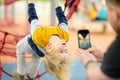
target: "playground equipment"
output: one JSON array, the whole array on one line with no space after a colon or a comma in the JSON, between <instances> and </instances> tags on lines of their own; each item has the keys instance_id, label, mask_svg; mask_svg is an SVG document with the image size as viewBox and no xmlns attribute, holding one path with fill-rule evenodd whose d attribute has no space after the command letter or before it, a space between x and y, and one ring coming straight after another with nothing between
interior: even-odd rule
<instances>
[{"instance_id":1,"label":"playground equipment","mask_svg":"<svg viewBox=\"0 0 120 80\"><path fill-rule=\"evenodd\" d=\"M1 0L0 4L3 4L7 6L14 3L15 2L19 0Z\"/></svg>"},{"instance_id":2,"label":"playground equipment","mask_svg":"<svg viewBox=\"0 0 120 80\"><path fill-rule=\"evenodd\" d=\"M69 7L69 10L67 15L66 16L67 20L68 20L72 17L73 13L77 11L77 7L80 1L81 0L66 0L65 4L63 5L65 6L64 11L65 13L66 7Z\"/></svg>"},{"instance_id":3,"label":"playground equipment","mask_svg":"<svg viewBox=\"0 0 120 80\"><path fill-rule=\"evenodd\" d=\"M14 14L15 16L14 12L15 14L14 9L14 3L19 0L2 0L0 3L0 7L4 5L4 9L5 7L4 12L5 16L4 14L4 20L5 20L7 25L11 26L14 25ZM4 26L5 26L5 24L1 25Z\"/></svg>"},{"instance_id":4,"label":"playground equipment","mask_svg":"<svg viewBox=\"0 0 120 80\"><path fill-rule=\"evenodd\" d=\"M0 48L0 54L8 55L16 58L16 57L15 53L16 55L15 50L14 48L14 52L3 51L3 48L6 48L4 47L5 43L16 45L15 44L21 39L19 38L23 38L25 35L24 36L16 34L17 35L13 34L3 31L0 30L0 33L1 31L4 35L4 36L3 40L0 40L1 45ZM11 77L14 77L12 75L5 70L4 69L2 66L1 59L0 60L0 80L1 80L2 74L2 72ZM6 41L6 36L7 36L10 35L14 37L14 40L7 42ZM37 79L40 80L40 76L41 77L46 73L48 72L46 71L40 74L38 71ZM12 48L8 48L6 49L10 49ZM15 41L15 43L12 42ZM28 56L28 58L29 58L29 57Z\"/></svg>"}]
</instances>

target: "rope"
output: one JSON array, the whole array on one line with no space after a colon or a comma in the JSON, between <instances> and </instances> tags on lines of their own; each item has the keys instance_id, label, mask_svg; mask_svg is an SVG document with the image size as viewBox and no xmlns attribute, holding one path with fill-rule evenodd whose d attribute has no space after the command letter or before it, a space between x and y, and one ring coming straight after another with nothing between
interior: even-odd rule
<instances>
[{"instance_id":1,"label":"rope","mask_svg":"<svg viewBox=\"0 0 120 80\"><path fill-rule=\"evenodd\" d=\"M2 72L9 76L13 78L13 76L2 68L1 58L0 60L0 80L2 79ZM40 80L40 79L43 75L47 73L47 71L44 72L40 74L38 71L37 78L39 80ZM26 78L26 80L27 80L27 79Z\"/></svg>"},{"instance_id":2,"label":"rope","mask_svg":"<svg viewBox=\"0 0 120 80\"><path fill-rule=\"evenodd\" d=\"M2 76L2 69L1 58L0 60L0 80L1 80Z\"/></svg>"},{"instance_id":3,"label":"rope","mask_svg":"<svg viewBox=\"0 0 120 80\"><path fill-rule=\"evenodd\" d=\"M22 35L15 34L17 35L13 34L12 34L8 32L0 30L0 32L4 33L4 36L2 40L0 40L1 44L2 43L0 47L0 53L7 54L5 55L15 56L16 53L14 52L7 52L3 51L2 52L3 48L12 50L16 50L13 48L6 48L4 47L5 43L17 45L15 44L18 43L19 39L25 37L25 34L24 36ZM14 40L9 41L5 41L7 36L9 35L14 36ZM15 42L14 43L14 41L15 41Z\"/></svg>"},{"instance_id":4,"label":"rope","mask_svg":"<svg viewBox=\"0 0 120 80\"><path fill-rule=\"evenodd\" d=\"M69 11L66 17L68 21L72 16L73 14L77 9L77 7L79 3L81 0L66 0L65 4L63 5L65 6L64 13L65 11L67 6L69 6Z\"/></svg>"},{"instance_id":5,"label":"rope","mask_svg":"<svg viewBox=\"0 0 120 80\"><path fill-rule=\"evenodd\" d=\"M43 76L43 75L47 73L47 71L44 72L40 74L39 72L37 76L38 79Z\"/></svg>"},{"instance_id":6,"label":"rope","mask_svg":"<svg viewBox=\"0 0 120 80\"><path fill-rule=\"evenodd\" d=\"M71 0L66 0L65 4L64 5L64 13L66 9L66 7L73 1Z\"/></svg>"},{"instance_id":7,"label":"rope","mask_svg":"<svg viewBox=\"0 0 120 80\"><path fill-rule=\"evenodd\" d=\"M3 72L7 75L11 77L13 77L13 76L2 68L2 72Z\"/></svg>"}]
</instances>

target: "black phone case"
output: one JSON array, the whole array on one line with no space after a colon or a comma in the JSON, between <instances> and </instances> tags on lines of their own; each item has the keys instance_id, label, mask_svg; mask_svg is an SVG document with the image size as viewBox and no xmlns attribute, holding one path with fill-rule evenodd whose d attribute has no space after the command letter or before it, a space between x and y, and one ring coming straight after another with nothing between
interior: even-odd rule
<instances>
[{"instance_id":1,"label":"black phone case","mask_svg":"<svg viewBox=\"0 0 120 80\"><path fill-rule=\"evenodd\" d=\"M78 36L78 44L79 48L85 49L89 49L87 48L91 47L90 37L90 33L89 30L78 30L78 34L77 32ZM88 38L89 39L85 39L86 35ZM83 39L80 38L80 34L81 35Z\"/></svg>"}]
</instances>

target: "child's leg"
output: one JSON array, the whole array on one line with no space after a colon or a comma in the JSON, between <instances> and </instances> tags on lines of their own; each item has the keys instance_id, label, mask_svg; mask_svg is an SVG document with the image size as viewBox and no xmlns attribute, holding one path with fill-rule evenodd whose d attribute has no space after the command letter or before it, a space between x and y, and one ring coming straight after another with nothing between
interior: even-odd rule
<instances>
[{"instance_id":1,"label":"child's leg","mask_svg":"<svg viewBox=\"0 0 120 80\"><path fill-rule=\"evenodd\" d=\"M21 75L25 75L26 73L26 67L25 64L26 66L25 59L25 53L20 53L18 50L17 55L17 72Z\"/></svg>"},{"instance_id":2,"label":"child's leg","mask_svg":"<svg viewBox=\"0 0 120 80\"><path fill-rule=\"evenodd\" d=\"M27 73L30 78L35 78L37 76L37 72L39 67L40 62L39 64L40 58L36 53L33 53L32 55L32 59L30 69L29 67L28 73Z\"/></svg>"},{"instance_id":3,"label":"child's leg","mask_svg":"<svg viewBox=\"0 0 120 80\"><path fill-rule=\"evenodd\" d=\"M16 80L25 80L24 76L20 75L15 69L12 73L13 78Z\"/></svg>"},{"instance_id":4,"label":"child's leg","mask_svg":"<svg viewBox=\"0 0 120 80\"><path fill-rule=\"evenodd\" d=\"M27 37L24 38L18 43L16 47L17 61L17 72L21 75L25 75L26 73L26 67L25 64L26 66L25 59L25 55L26 51L25 51L28 45L27 42Z\"/></svg>"},{"instance_id":5,"label":"child's leg","mask_svg":"<svg viewBox=\"0 0 120 80\"><path fill-rule=\"evenodd\" d=\"M17 70L14 70L12 74L14 79L17 80L24 80L24 76L26 73L26 68L25 64L26 66L25 61L25 53L29 52L26 50L30 50L28 46L27 41L28 36L27 36L21 40L17 45L16 48L17 62Z\"/></svg>"},{"instance_id":6,"label":"child's leg","mask_svg":"<svg viewBox=\"0 0 120 80\"><path fill-rule=\"evenodd\" d=\"M17 61L17 72L22 75L25 75L26 73L26 67L25 64L26 66L25 59L25 54L28 53L34 53L34 52L31 48L28 43L28 39L29 35L27 36L20 41L17 45L16 47Z\"/></svg>"}]
</instances>

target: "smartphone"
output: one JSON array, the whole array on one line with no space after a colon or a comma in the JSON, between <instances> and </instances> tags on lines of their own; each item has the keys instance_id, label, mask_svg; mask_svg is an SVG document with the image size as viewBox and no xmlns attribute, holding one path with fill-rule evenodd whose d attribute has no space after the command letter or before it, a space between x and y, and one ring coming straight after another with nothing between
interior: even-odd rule
<instances>
[{"instance_id":1,"label":"smartphone","mask_svg":"<svg viewBox=\"0 0 120 80\"><path fill-rule=\"evenodd\" d=\"M89 30L78 30L78 44L79 48L86 49L90 48L91 47L90 38L90 34Z\"/></svg>"}]
</instances>

